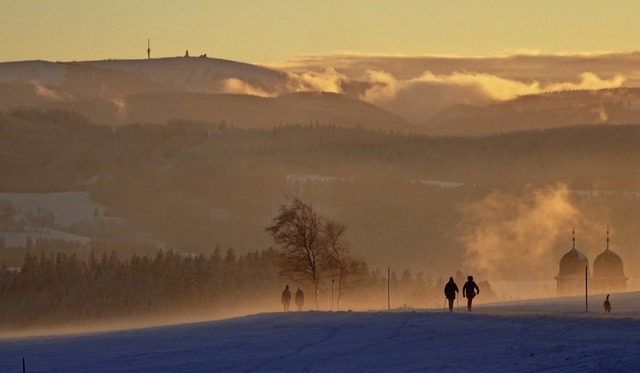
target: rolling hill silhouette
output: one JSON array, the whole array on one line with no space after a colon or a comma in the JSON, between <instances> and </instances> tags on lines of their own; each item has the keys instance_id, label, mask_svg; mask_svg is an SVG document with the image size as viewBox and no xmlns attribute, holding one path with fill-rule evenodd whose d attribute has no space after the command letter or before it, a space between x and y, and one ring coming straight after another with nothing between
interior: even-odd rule
<instances>
[{"instance_id":1,"label":"rolling hill silhouette","mask_svg":"<svg viewBox=\"0 0 640 373\"><path fill-rule=\"evenodd\" d=\"M322 92L322 86L304 78L304 73L283 71L245 63L212 58L175 57L146 60L111 60L57 63L44 61L31 61L0 63L0 110L38 110L59 109L77 112L93 122L104 124L159 123L180 119L216 124L224 123L239 128L267 128L287 124L317 124L391 131L421 131L437 135L475 136L534 129L543 129L585 124L631 124L640 122L640 88L567 91L525 96L485 106L458 104L449 107L418 125L412 125L399 113L395 113L359 99L365 83L343 77L339 84L344 94ZM430 105L429 93L425 95L423 105Z\"/></svg>"},{"instance_id":2,"label":"rolling hill silhouette","mask_svg":"<svg viewBox=\"0 0 640 373\"><path fill-rule=\"evenodd\" d=\"M426 122L425 127L429 132L452 135L485 135L503 132L520 131L534 129L543 129L588 124L632 124L640 122L640 88L618 88L616 89L569 91L537 95L523 96L512 100L483 107L467 105L454 105L444 110Z\"/></svg>"},{"instance_id":3,"label":"rolling hill silhouette","mask_svg":"<svg viewBox=\"0 0 640 373\"><path fill-rule=\"evenodd\" d=\"M360 127L379 130L406 130L412 128L403 118L363 101L340 94L305 91L304 87L294 86L295 80L289 74L249 64L209 58L166 58L154 60L97 61L91 62L55 63L40 61L16 62L0 64L0 110L59 109L77 112L93 122L104 124L145 123L165 123L170 120L183 119L219 124L223 122L238 128L268 128L284 124L319 124L346 127Z\"/></svg>"}]
</instances>

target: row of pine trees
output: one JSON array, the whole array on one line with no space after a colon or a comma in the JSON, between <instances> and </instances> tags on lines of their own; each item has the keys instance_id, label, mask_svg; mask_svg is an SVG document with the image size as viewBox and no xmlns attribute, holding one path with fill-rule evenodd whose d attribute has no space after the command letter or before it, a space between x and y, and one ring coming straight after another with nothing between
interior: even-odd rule
<instances>
[{"instance_id":1,"label":"row of pine trees","mask_svg":"<svg viewBox=\"0 0 640 373\"><path fill-rule=\"evenodd\" d=\"M212 318L233 314L233 311L267 312L280 310L280 293L287 282L294 288L300 286L311 296L311 285L292 283L279 277L279 255L275 248L238 255L231 248L224 253L217 247L211 254L189 255L172 251L160 251L153 255L134 255L127 259L120 259L115 251L97 256L92 250L84 261L77 253L27 253L20 271L4 266L0 270L0 329L5 331L18 329L81 323L90 324L96 322L134 318L187 315L208 315ZM376 269L369 272L359 287L346 294L343 310L360 305L369 309L387 309L387 285L391 286L392 308L406 306L419 308L438 307L441 301L444 281L441 277L435 280L421 272L416 274L406 270L399 275L392 271L389 283L385 272ZM332 304L328 299L332 290L326 285L323 289L323 301L319 306L320 310L340 309L338 303ZM303 310L314 308L310 298ZM463 274L459 272L456 276L462 280Z\"/></svg>"},{"instance_id":2,"label":"row of pine trees","mask_svg":"<svg viewBox=\"0 0 640 373\"><path fill-rule=\"evenodd\" d=\"M92 252L84 262L75 253L68 255L63 253L35 255L27 252L21 271L14 271L4 268L0 273L0 302L3 306L0 315L0 325L2 329L64 324L74 322L88 322L139 316L208 310L212 313L226 309L243 306L269 293L277 294L277 285L275 261L277 256L274 250L250 253L237 257L231 249L224 256L217 249L210 255L185 255L170 251L159 251L155 257L134 255L128 260L120 260L116 253L104 254L98 259Z\"/></svg>"}]
</instances>

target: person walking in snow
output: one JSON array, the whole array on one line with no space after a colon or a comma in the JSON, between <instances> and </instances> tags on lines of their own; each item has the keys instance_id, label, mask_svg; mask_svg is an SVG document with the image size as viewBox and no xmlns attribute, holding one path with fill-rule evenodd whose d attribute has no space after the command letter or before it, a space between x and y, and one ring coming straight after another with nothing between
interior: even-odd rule
<instances>
[{"instance_id":1,"label":"person walking in snow","mask_svg":"<svg viewBox=\"0 0 640 373\"><path fill-rule=\"evenodd\" d=\"M281 301L283 305L284 309L284 312L288 312L289 310L289 306L291 298L291 293L287 284L283 292L282 293Z\"/></svg>"},{"instance_id":2,"label":"person walking in snow","mask_svg":"<svg viewBox=\"0 0 640 373\"><path fill-rule=\"evenodd\" d=\"M451 313L453 309L454 300L456 299L456 295L459 291L457 284L454 281L453 277L450 277L449 282L445 285L444 290L444 294L449 303L449 309Z\"/></svg>"},{"instance_id":3,"label":"person walking in snow","mask_svg":"<svg viewBox=\"0 0 640 373\"><path fill-rule=\"evenodd\" d=\"M473 276L468 276L468 280L464 285L462 290L463 294L463 297L466 297L467 299L468 312L471 312L473 298L480 293L479 289L477 285L473 280Z\"/></svg>"},{"instance_id":4,"label":"person walking in snow","mask_svg":"<svg viewBox=\"0 0 640 373\"><path fill-rule=\"evenodd\" d=\"M302 290L298 287L298 288L295 295L295 303L298 309L298 311L301 311L304 303L304 294Z\"/></svg>"}]
</instances>

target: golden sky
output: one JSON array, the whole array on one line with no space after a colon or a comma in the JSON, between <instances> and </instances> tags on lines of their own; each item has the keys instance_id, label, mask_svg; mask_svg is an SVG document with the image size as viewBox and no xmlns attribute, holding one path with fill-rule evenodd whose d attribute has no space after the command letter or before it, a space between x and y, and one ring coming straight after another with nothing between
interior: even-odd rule
<instances>
[{"instance_id":1,"label":"golden sky","mask_svg":"<svg viewBox=\"0 0 640 373\"><path fill-rule=\"evenodd\" d=\"M56 61L146 58L147 39L151 39L152 57L181 56L188 50L192 56L206 54L210 57L257 63L273 62L306 55L326 55L340 53L393 55L439 55L488 56L533 53L549 54L597 52L624 52L637 50L640 33L640 0L454 0L405 0L399 1L377 0L138 0L0 0L0 62L38 59Z\"/></svg>"}]
</instances>

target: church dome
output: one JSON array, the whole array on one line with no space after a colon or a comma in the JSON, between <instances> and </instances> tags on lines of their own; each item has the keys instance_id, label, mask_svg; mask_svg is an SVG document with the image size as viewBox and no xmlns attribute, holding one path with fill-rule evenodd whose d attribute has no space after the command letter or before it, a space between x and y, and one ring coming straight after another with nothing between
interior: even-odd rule
<instances>
[{"instance_id":1,"label":"church dome","mask_svg":"<svg viewBox=\"0 0 640 373\"><path fill-rule=\"evenodd\" d=\"M622 259L615 253L608 248L605 251L598 255L594 261L593 268L593 273L594 277L606 277L610 278L619 277L624 277L623 264Z\"/></svg>"},{"instance_id":2,"label":"church dome","mask_svg":"<svg viewBox=\"0 0 640 373\"><path fill-rule=\"evenodd\" d=\"M558 276L564 277L565 276L580 276L584 277L585 269L588 265L588 261L587 257L580 252L574 247L561 258L559 266L559 272Z\"/></svg>"}]
</instances>

